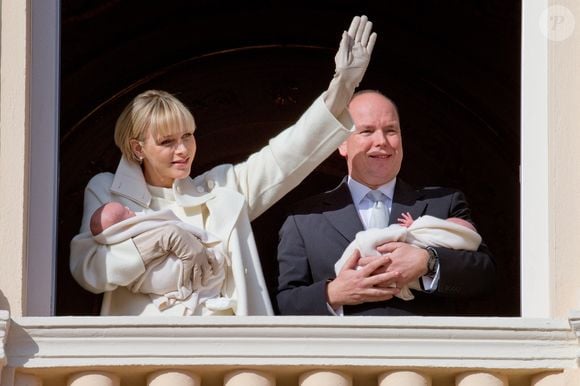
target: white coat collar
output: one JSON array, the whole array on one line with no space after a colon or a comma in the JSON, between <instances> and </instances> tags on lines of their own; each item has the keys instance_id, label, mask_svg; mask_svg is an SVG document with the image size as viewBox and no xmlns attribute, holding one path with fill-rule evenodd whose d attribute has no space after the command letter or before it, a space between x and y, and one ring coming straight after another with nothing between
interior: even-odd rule
<instances>
[{"instance_id":1,"label":"white coat collar","mask_svg":"<svg viewBox=\"0 0 580 386\"><path fill-rule=\"evenodd\" d=\"M206 204L210 213L207 224L207 230L217 233L229 233L237 221L245 202L244 196L238 192L228 188L214 187L215 181L205 181L202 175L193 180L189 177L175 182L173 186L176 202L181 207L192 207ZM149 207L151 200L151 196L139 164L122 157L115 174L111 188L112 192L134 201L145 207Z\"/></svg>"},{"instance_id":2,"label":"white coat collar","mask_svg":"<svg viewBox=\"0 0 580 386\"><path fill-rule=\"evenodd\" d=\"M148 189L143 173L139 164L122 157L115 174L111 188L112 192L133 200L145 207L149 207L151 200L151 194ZM176 180L173 185L173 190L176 202L179 206L186 207L198 206L211 199L214 195L211 191L209 192L202 186L195 186L191 178L186 178L182 180Z\"/></svg>"},{"instance_id":3,"label":"white coat collar","mask_svg":"<svg viewBox=\"0 0 580 386\"><path fill-rule=\"evenodd\" d=\"M120 161L114 176L113 182L111 188L111 192L120 195L138 203L144 207L149 207L151 200L151 195L147 188L145 179L139 164L128 160L123 156Z\"/></svg>"}]
</instances>

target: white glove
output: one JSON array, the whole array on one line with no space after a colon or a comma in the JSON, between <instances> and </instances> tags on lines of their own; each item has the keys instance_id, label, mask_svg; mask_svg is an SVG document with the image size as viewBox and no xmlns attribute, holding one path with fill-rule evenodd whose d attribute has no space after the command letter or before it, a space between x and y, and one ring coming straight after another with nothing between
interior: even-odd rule
<instances>
[{"instance_id":1,"label":"white glove","mask_svg":"<svg viewBox=\"0 0 580 386\"><path fill-rule=\"evenodd\" d=\"M377 36L375 32L371 33L372 27L372 22L368 21L367 16L354 16L348 31L344 31L335 60L336 67L334 76L324 97L325 102L330 112L335 116L340 115L346 107L352 96L356 87L358 86L363 77L370 60L370 58Z\"/></svg>"}]
</instances>

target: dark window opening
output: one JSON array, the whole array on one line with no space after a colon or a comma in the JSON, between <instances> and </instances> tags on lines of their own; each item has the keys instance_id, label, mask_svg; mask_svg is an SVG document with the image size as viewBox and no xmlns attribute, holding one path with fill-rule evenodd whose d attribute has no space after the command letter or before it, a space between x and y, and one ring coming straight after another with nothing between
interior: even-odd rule
<instances>
[{"instance_id":1,"label":"dark window opening","mask_svg":"<svg viewBox=\"0 0 580 386\"><path fill-rule=\"evenodd\" d=\"M192 173L201 173L216 164L239 161L266 143L268 138L297 119L304 110L326 87L333 72L333 57L341 33L353 15L365 13L373 21L379 37L370 67L360 88L379 89L394 100L400 109L405 152L401 177L414 185L442 185L461 189L468 197L478 229L498 260L499 286L493 300L471 304L469 314L511 316L520 315L519 207L520 121L520 55L521 3L495 0L478 4L459 1L393 1L252 2L170 2L163 5L126 0L102 2L97 5L76 1L62 0L59 223L56 315L97 315L101 298L81 289L68 272L69 240L78 232L82 211L83 190L91 176L102 171L114 172L120 155L113 142L114 122L127 101L144 89L159 88L175 93L192 110L198 125L198 151ZM285 208L294 201L335 186L345 173L344 161L336 154L323 163L312 175L253 224L266 278L273 291L275 285L277 232Z\"/></svg>"}]
</instances>

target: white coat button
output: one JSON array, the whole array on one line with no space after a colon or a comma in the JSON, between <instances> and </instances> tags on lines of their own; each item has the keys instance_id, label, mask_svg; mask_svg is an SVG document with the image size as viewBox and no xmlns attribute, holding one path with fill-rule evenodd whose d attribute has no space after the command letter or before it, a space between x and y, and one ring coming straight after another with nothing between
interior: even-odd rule
<instances>
[{"instance_id":1,"label":"white coat button","mask_svg":"<svg viewBox=\"0 0 580 386\"><path fill-rule=\"evenodd\" d=\"M208 180L207 183L207 185L210 190L214 188L215 184L213 180Z\"/></svg>"},{"instance_id":2,"label":"white coat button","mask_svg":"<svg viewBox=\"0 0 580 386\"><path fill-rule=\"evenodd\" d=\"M198 185L197 190L199 193L204 193L205 191L205 189L201 186L199 186Z\"/></svg>"}]
</instances>

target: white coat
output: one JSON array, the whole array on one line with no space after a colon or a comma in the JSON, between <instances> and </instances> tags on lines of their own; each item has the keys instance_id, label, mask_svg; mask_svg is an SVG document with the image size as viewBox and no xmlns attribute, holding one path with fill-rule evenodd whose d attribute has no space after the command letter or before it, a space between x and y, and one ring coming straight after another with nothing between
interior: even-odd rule
<instances>
[{"instance_id":1,"label":"white coat","mask_svg":"<svg viewBox=\"0 0 580 386\"><path fill-rule=\"evenodd\" d=\"M352 120L346 111L337 119L329 112L321 95L295 124L270 140L268 145L250 156L244 163L220 165L194 178L188 178L174 181L173 188L177 204L184 208L205 205L209 214L204 225L206 230L218 236L232 262L226 281L226 294L237 301L236 315L269 315L273 313L250 223L297 185L325 159L349 136L353 129ZM112 245L102 245L95 242L89 230L90 215L105 202L117 201L135 211L148 211L151 199L141 168L137 163L122 158L115 174L101 173L91 178L85 190L84 211L80 232L71 242L70 268L73 276L82 287L94 293L104 293L101 315L184 314L184 309L178 305L161 311L152 303L149 296L130 292L125 286L132 282L145 271L144 263L131 240Z\"/></svg>"}]
</instances>

